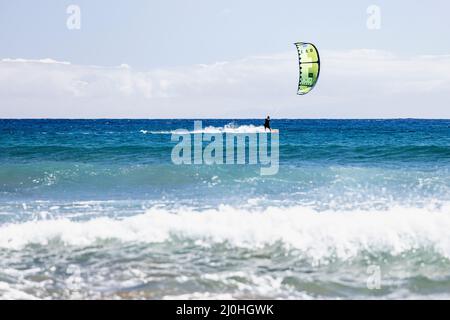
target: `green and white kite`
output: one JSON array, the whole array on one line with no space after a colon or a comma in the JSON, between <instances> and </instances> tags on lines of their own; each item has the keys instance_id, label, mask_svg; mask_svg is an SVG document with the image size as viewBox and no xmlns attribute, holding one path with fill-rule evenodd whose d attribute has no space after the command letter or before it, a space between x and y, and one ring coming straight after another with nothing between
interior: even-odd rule
<instances>
[{"instance_id":1,"label":"green and white kite","mask_svg":"<svg viewBox=\"0 0 450 320\"><path fill-rule=\"evenodd\" d=\"M319 77L320 69L320 59L319 54L317 49L314 45L310 43L305 43L299 42L295 44L297 48L299 59L299 64L300 70L299 74L298 95L304 95L308 93L313 89L317 82Z\"/></svg>"}]
</instances>

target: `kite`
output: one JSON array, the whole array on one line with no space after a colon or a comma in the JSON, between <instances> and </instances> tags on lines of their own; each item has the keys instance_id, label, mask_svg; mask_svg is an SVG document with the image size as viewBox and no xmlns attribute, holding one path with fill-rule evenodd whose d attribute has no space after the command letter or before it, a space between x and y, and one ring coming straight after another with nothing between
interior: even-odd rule
<instances>
[{"instance_id":1,"label":"kite","mask_svg":"<svg viewBox=\"0 0 450 320\"><path fill-rule=\"evenodd\" d=\"M300 70L299 75L299 81L297 95L304 95L308 93L313 89L317 82L319 77L320 69L320 59L319 54L317 48L313 44L309 43L299 42L295 44L297 48L299 59L299 66Z\"/></svg>"}]
</instances>

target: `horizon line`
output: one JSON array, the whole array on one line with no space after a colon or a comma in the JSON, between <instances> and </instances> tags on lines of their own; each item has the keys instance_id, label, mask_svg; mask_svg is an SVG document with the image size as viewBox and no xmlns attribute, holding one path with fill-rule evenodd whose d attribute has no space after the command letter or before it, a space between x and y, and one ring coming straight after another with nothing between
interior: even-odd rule
<instances>
[{"instance_id":1,"label":"horizon line","mask_svg":"<svg viewBox=\"0 0 450 320\"><path fill-rule=\"evenodd\" d=\"M181 118L177 117L173 118L101 118L103 117L95 118L60 118L56 117L54 118L50 117L34 118L4 118L0 117L0 121L7 120L258 120L263 119L266 117L248 118L213 118L207 117L203 118L201 117L195 118L191 117L187 118ZM316 118L299 118L283 117L277 118L271 117L271 120L450 120L450 118L425 118L405 117L383 118L328 118L324 117Z\"/></svg>"}]
</instances>

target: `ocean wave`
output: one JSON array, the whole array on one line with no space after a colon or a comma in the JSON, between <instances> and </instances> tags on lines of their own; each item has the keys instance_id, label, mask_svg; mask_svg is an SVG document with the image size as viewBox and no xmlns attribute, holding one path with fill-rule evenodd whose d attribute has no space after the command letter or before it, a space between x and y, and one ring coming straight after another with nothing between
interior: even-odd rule
<instances>
[{"instance_id":1,"label":"ocean wave","mask_svg":"<svg viewBox=\"0 0 450 320\"><path fill-rule=\"evenodd\" d=\"M236 133L234 134L243 133L261 133L268 132L263 126L247 125L243 125L237 126L231 123L221 127L208 126L200 130L196 130L188 131L189 134L204 133L216 134L219 133ZM140 130L140 133L145 134L172 134L179 133L175 130L167 131L158 131Z\"/></svg>"},{"instance_id":2,"label":"ocean wave","mask_svg":"<svg viewBox=\"0 0 450 320\"><path fill-rule=\"evenodd\" d=\"M318 261L336 258L342 260L357 258L361 252L377 254L384 253L396 256L419 250L434 253L445 259L450 259L450 239L447 234L450 227L450 208L447 204L439 210L397 207L384 211L377 210L367 211L337 211L317 212L307 207L299 206L287 208L271 207L257 211L247 210L224 206L199 212L188 208L171 211L161 208L152 208L145 213L120 219L105 217L100 217L85 221L74 221L67 219L56 219L7 224L0 227L0 249L20 249L32 244L44 246L61 243L72 246L90 246L99 241L117 240L122 242L157 243L176 241L193 241L195 245L207 247L216 244L224 244L234 247L257 249L273 245L281 245L288 250L297 250L306 258Z\"/></svg>"}]
</instances>

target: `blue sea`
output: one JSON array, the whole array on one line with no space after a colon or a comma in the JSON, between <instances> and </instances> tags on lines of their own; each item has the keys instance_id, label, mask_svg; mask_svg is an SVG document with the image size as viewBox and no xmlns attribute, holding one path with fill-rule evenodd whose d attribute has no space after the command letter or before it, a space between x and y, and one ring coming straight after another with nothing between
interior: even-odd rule
<instances>
[{"instance_id":1,"label":"blue sea","mask_svg":"<svg viewBox=\"0 0 450 320\"><path fill-rule=\"evenodd\" d=\"M279 169L277 174L263 176L258 164L223 165L189 164L175 165L170 155L177 142L170 139L176 129L194 130L194 120L0 120L0 298L7 299L293 299L450 299L450 120L272 120L272 127L279 129ZM263 131L263 120L229 120L203 120L202 133L258 133Z\"/></svg>"}]
</instances>

